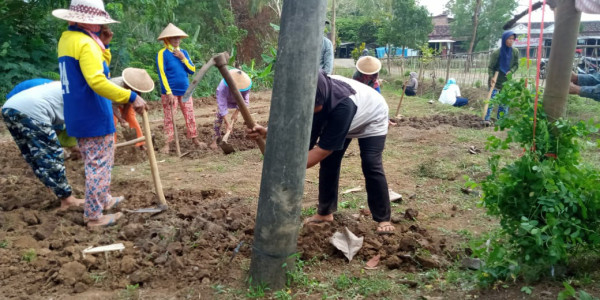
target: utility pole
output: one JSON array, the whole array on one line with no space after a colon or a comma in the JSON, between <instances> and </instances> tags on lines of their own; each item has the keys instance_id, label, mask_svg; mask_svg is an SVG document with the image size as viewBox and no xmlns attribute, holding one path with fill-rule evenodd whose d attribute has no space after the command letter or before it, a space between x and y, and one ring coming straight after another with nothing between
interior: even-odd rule
<instances>
[{"instance_id":1,"label":"utility pole","mask_svg":"<svg viewBox=\"0 0 600 300\"><path fill-rule=\"evenodd\" d=\"M292 255L296 253L298 233L300 228L300 218L307 159L319 65L319 57L321 48L327 2L326 0L304 0L300 1L284 1L278 43L278 55L275 67L275 77L269 119L269 129L263 166L250 269L251 285L265 284L274 291L284 287L286 282L286 271L294 267L294 259Z\"/></svg>"},{"instance_id":2,"label":"utility pole","mask_svg":"<svg viewBox=\"0 0 600 300\"><path fill-rule=\"evenodd\" d=\"M567 98L569 91L571 73L578 36L581 13L576 10L574 0L557 1L557 6L554 11L555 15L555 27L550 55L548 65L548 70L546 82L546 87L543 94L544 104L544 109L551 122L563 116L566 110Z\"/></svg>"}]
</instances>

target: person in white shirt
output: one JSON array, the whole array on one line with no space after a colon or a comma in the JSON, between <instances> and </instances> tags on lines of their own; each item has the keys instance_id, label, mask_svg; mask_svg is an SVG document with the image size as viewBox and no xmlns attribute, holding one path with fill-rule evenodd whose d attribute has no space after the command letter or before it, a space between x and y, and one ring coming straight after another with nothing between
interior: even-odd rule
<instances>
[{"instance_id":1,"label":"person in white shirt","mask_svg":"<svg viewBox=\"0 0 600 300\"><path fill-rule=\"evenodd\" d=\"M439 98L439 102L452 105L456 107L464 106L468 103L468 99L461 96L460 88L456 83L455 78L450 78L447 83L444 87L441 94Z\"/></svg>"},{"instance_id":2,"label":"person in white shirt","mask_svg":"<svg viewBox=\"0 0 600 300\"><path fill-rule=\"evenodd\" d=\"M2 107L2 116L7 127L27 163L31 166L35 175L61 200L60 210L65 210L73 206L83 206L84 200L72 196L72 188L68 182L64 162L64 153L55 130L64 128L64 106L61 83L57 80L49 83L36 86L19 92L10 97Z\"/></svg>"}]
</instances>

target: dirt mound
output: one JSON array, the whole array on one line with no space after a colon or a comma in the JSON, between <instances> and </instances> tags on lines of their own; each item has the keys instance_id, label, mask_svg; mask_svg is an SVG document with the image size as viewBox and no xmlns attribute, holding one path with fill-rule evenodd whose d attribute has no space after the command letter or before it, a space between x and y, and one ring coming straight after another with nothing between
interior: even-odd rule
<instances>
[{"instance_id":1,"label":"dirt mound","mask_svg":"<svg viewBox=\"0 0 600 300\"><path fill-rule=\"evenodd\" d=\"M433 237L425 229L410 221L403 221L399 224L395 224L396 228L394 234L382 235L375 233L375 223L371 221L369 217L336 213L332 224L324 223L304 226L300 234L298 247L303 259L307 260L316 257L320 257L324 254L331 258L347 261L343 254L329 242L330 237L337 231L342 231L345 226L358 237L364 237L363 247L359 250L354 259L366 261L378 254L381 255L381 265L385 266L390 269L400 269L413 272L419 269L441 268L447 266L448 262L445 258L446 240Z\"/></svg>"},{"instance_id":2,"label":"dirt mound","mask_svg":"<svg viewBox=\"0 0 600 300\"><path fill-rule=\"evenodd\" d=\"M225 193L214 190L200 191L178 190L166 190L166 197L170 204L169 210L158 215L130 214L116 226L92 234L84 227L81 209L71 210L57 215L44 211L32 216L23 213L21 208L4 214L3 218L11 223L20 223L13 233L2 234L0 240L10 241L7 249L0 249L0 269L7 270L0 275L0 284L5 288L5 297L16 297L30 294L47 295L59 293L83 292L92 286L107 289L117 289L129 284L138 284L155 288L172 288L183 289L191 284L208 283L230 278L232 272L241 272L237 260L235 269L230 267L232 250L243 241L247 244L251 242L254 222L253 212L241 198L221 198ZM153 205L154 195L144 192L152 187L142 182L123 182L112 185L115 192L126 196L127 200L122 208L134 208ZM106 255L82 255L81 251L89 246L105 245L122 242L126 248L123 252L113 252ZM249 247L240 248L239 257L249 257ZM25 222L33 217L38 218L35 222Z\"/></svg>"},{"instance_id":3,"label":"dirt mound","mask_svg":"<svg viewBox=\"0 0 600 300\"><path fill-rule=\"evenodd\" d=\"M469 128L480 129L484 128L480 117L475 115L469 114L458 114L454 115L437 115L421 117L399 118L393 120L400 126L409 126L418 129L423 129L428 130L437 127L441 125L449 125L462 128Z\"/></svg>"}]
</instances>

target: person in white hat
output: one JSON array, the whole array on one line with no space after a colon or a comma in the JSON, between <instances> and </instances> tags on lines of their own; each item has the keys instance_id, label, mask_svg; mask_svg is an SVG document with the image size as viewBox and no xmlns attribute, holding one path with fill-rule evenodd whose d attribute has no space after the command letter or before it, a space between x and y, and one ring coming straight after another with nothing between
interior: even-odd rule
<instances>
[{"instance_id":1,"label":"person in white hat","mask_svg":"<svg viewBox=\"0 0 600 300\"><path fill-rule=\"evenodd\" d=\"M167 27L163 30L157 39L163 41L165 47L158 52L157 57L157 70L161 87L161 97L164 115L164 129L166 137L165 147L160 151L167 154L170 149L170 144L174 138L174 131L172 118L173 114L172 110L176 108L178 102L186 123L187 135L197 147L202 145L197 138L197 132L193 106L193 102L191 98L186 102L182 102L182 97L185 93L189 85L188 74L194 74L195 67L186 50L180 49L180 45L182 38L189 37L186 33L174 25L169 23Z\"/></svg>"},{"instance_id":2,"label":"person in white hat","mask_svg":"<svg viewBox=\"0 0 600 300\"><path fill-rule=\"evenodd\" d=\"M114 128L112 107L109 100L118 103L131 103L136 111L140 113L147 108L146 101L133 91L118 86L108 80L108 67L111 56L107 48L112 36L109 30L102 34L104 24L119 23L112 19L106 11L102 0L72 0L69 9L58 9L51 12L55 17L69 21L68 30L62 33L58 46L58 59L64 105L65 122L69 136L76 137L85 164L86 184L86 193L84 209L84 217L88 227L107 226L114 224L122 215L121 213L104 215L103 211L112 208L122 201L123 197L111 197L110 191L111 172L114 160Z\"/></svg>"},{"instance_id":3,"label":"person in white hat","mask_svg":"<svg viewBox=\"0 0 600 300\"><path fill-rule=\"evenodd\" d=\"M138 68L127 68L123 70L121 77L110 78L112 79L110 80L119 86L133 90L138 94L151 92L154 88L154 82L146 70ZM113 108L115 128L118 122L135 130L137 138L143 137L143 133L135 115L135 112L129 103L124 105L118 105L117 109ZM145 150L145 142L144 141L134 144L141 150ZM115 142L117 138L117 134L115 132Z\"/></svg>"},{"instance_id":4,"label":"person in white hat","mask_svg":"<svg viewBox=\"0 0 600 300\"><path fill-rule=\"evenodd\" d=\"M358 81L371 87L381 93L379 80L378 75L381 68L381 62L377 58L370 56L363 56L358 59L356 66L356 71L353 76L353 79Z\"/></svg>"},{"instance_id":5,"label":"person in white hat","mask_svg":"<svg viewBox=\"0 0 600 300\"><path fill-rule=\"evenodd\" d=\"M218 148L217 141L221 136L221 131L222 123L225 122L226 127L226 131L233 131L233 125L237 119L239 111L236 101L227 84L223 78L218 86L216 90L216 99L218 107L216 114L216 118L214 122L214 130L215 132L210 146L213 150ZM239 90L244 99L245 104L249 105L249 98L250 90L252 86L252 82L249 76L244 72L238 69L231 69L229 71L235 83L235 85ZM230 123L227 121L226 116L228 113L228 109L235 109L235 112L232 114Z\"/></svg>"}]
</instances>

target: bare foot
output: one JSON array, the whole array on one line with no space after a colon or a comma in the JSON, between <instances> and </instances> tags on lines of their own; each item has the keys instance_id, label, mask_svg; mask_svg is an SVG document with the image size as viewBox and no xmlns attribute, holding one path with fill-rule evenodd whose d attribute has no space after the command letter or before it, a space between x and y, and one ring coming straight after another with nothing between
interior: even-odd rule
<instances>
[{"instance_id":1,"label":"bare foot","mask_svg":"<svg viewBox=\"0 0 600 300\"><path fill-rule=\"evenodd\" d=\"M195 137L193 138L192 139L193 144L197 146L201 146L201 142Z\"/></svg>"},{"instance_id":2,"label":"bare foot","mask_svg":"<svg viewBox=\"0 0 600 300\"><path fill-rule=\"evenodd\" d=\"M379 222L376 232L379 234L393 234L395 230L395 228L389 221Z\"/></svg>"},{"instance_id":3,"label":"bare foot","mask_svg":"<svg viewBox=\"0 0 600 300\"><path fill-rule=\"evenodd\" d=\"M71 196L68 197L61 200L61 205L59 209L61 211L67 210L68 208L73 207L81 207L84 205L85 201L84 199L78 199L71 195Z\"/></svg>"},{"instance_id":4,"label":"bare foot","mask_svg":"<svg viewBox=\"0 0 600 300\"><path fill-rule=\"evenodd\" d=\"M213 150L218 150L219 147L218 146L216 140L214 140L209 147Z\"/></svg>"},{"instance_id":5,"label":"bare foot","mask_svg":"<svg viewBox=\"0 0 600 300\"><path fill-rule=\"evenodd\" d=\"M569 92L569 94L577 94L577 96L580 92L580 87L572 83L570 83Z\"/></svg>"},{"instance_id":6,"label":"bare foot","mask_svg":"<svg viewBox=\"0 0 600 300\"><path fill-rule=\"evenodd\" d=\"M117 220L121 218L123 214L119 212L114 214L104 215L97 220L92 220L87 222L87 226L90 228L99 227L106 227L110 226L115 225Z\"/></svg>"},{"instance_id":7,"label":"bare foot","mask_svg":"<svg viewBox=\"0 0 600 300\"><path fill-rule=\"evenodd\" d=\"M159 151L163 154L169 154L170 150L169 144L168 143Z\"/></svg>"},{"instance_id":8,"label":"bare foot","mask_svg":"<svg viewBox=\"0 0 600 300\"><path fill-rule=\"evenodd\" d=\"M326 215L322 215L316 214L304 220L304 225L321 224L319 223L329 222L333 222L334 218L333 219L333 214Z\"/></svg>"}]
</instances>

